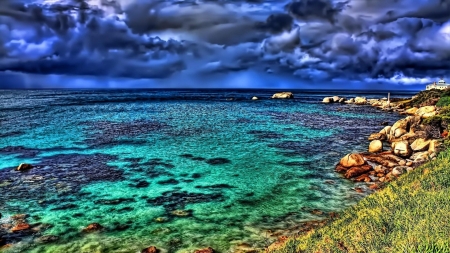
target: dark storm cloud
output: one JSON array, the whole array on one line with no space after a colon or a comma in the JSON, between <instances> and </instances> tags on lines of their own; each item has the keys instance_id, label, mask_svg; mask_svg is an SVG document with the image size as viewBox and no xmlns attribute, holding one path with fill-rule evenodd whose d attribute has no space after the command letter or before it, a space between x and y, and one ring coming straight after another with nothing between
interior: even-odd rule
<instances>
[{"instance_id":1,"label":"dark storm cloud","mask_svg":"<svg viewBox=\"0 0 450 253\"><path fill-rule=\"evenodd\" d=\"M448 76L447 71L450 65L450 0L333 0L295 0L288 3L219 1L186 1L180 2L149 0L119 0L115 1L95 0L63 0L58 4L27 4L12 0L0 2L0 71L8 71L47 74L93 75L138 78L171 78L176 74L206 74L223 73L247 70L266 71L276 74L288 74L304 80L378 80L390 82L425 82L440 76Z\"/></svg>"},{"instance_id":2,"label":"dark storm cloud","mask_svg":"<svg viewBox=\"0 0 450 253\"><path fill-rule=\"evenodd\" d=\"M334 23L343 9L347 5L349 1L335 3L330 0L296 0L288 4L287 7L288 11L299 20L309 21L322 20L329 21L330 23Z\"/></svg>"}]
</instances>

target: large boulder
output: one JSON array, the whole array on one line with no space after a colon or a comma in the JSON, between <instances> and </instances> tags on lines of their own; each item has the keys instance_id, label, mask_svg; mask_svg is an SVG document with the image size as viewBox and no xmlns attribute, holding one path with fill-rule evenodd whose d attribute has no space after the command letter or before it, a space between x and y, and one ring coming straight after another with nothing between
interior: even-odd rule
<instances>
[{"instance_id":1,"label":"large boulder","mask_svg":"<svg viewBox=\"0 0 450 253\"><path fill-rule=\"evenodd\" d=\"M392 143L392 147L394 154L399 156L402 157L408 157L412 154L412 150L408 142L409 141L400 141Z\"/></svg>"},{"instance_id":2,"label":"large boulder","mask_svg":"<svg viewBox=\"0 0 450 253\"><path fill-rule=\"evenodd\" d=\"M437 113L435 110L434 112L424 113L421 117L425 119L428 118L432 117L437 115Z\"/></svg>"},{"instance_id":3,"label":"large boulder","mask_svg":"<svg viewBox=\"0 0 450 253\"><path fill-rule=\"evenodd\" d=\"M24 163L22 163L15 169L18 171L26 171L31 169L34 167L30 164Z\"/></svg>"},{"instance_id":4,"label":"large boulder","mask_svg":"<svg viewBox=\"0 0 450 253\"><path fill-rule=\"evenodd\" d=\"M386 139L386 135L381 133L374 133L372 134L368 137L369 142L370 141L375 140L384 140Z\"/></svg>"},{"instance_id":5,"label":"large boulder","mask_svg":"<svg viewBox=\"0 0 450 253\"><path fill-rule=\"evenodd\" d=\"M418 108L414 107L406 110L405 109L405 113L409 115L415 115L418 110Z\"/></svg>"},{"instance_id":6,"label":"large boulder","mask_svg":"<svg viewBox=\"0 0 450 253\"><path fill-rule=\"evenodd\" d=\"M333 103L334 101L332 97L325 97L322 102L323 103Z\"/></svg>"},{"instance_id":7,"label":"large boulder","mask_svg":"<svg viewBox=\"0 0 450 253\"><path fill-rule=\"evenodd\" d=\"M383 143L379 140L373 140L369 145L369 152L371 153L375 153L382 152L383 150Z\"/></svg>"},{"instance_id":8,"label":"large boulder","mask_svg":"<svg viewBox=\"0 0 450 253\"><path fill-rule=\"evenodd\" d=\"M430 142L432 141L428 140L427 140L420 138L418 139L417 139L411 144L411 148L412 150L418 152L416 151L421 151L428 150Z\"/></svg>"},{"instance_id":9,"label":"large boulder","mask_svg":"<svg viewBox=\"0 0 450 253\"><path fill-rule=\"evenodd\" d=\"M334 103L335 102L339 102L340 99L342 99L338 96L334 96L332 98Z\"/></svg>"},{"instance_id":10,"label":"large boulder","mask_svg":"<svg viewBox=\"0 0 450 253\"><path fill-rule=\"evenodd\" d=\"M340 98L338 102L341 103L343 103L347 100L344 98Z\"/></svg>"},{"instance_id":11,"label":"large boulder","mask_svg":"<svg viewBox=\"0 0 450 253\"><path fill-rule=\"evenodd\" d=\"M399 120L392 126L390 130L390 134L391 136L395 136L395 133L397 129L402 129L405 131L398 131L397 134L399 134L403 132L408 132L410 124L410 120L408 118L404 118Z\"/></svg>"},{"instance_id":12,"label":"large boulder","mask_svg":"<svg viewBox=\"0 0 450 253\"><path fill-rule=\"evenodd\" d=\"M346 171L345 175L344 175L346 179L357 177L370 171L371 169L372 171L372 166L368 165L362 165L364 166L360 166L352 167Z\"/></svg>"},{"instance_id":13,"label":"large boulder","mask_svg":"<svg viewBox=\"0 0 450 253\"><path fill-rule=\"evenodd\" d=\"M387 135L385 136L389 135L392 127L391 126L387 126L385 127L381 130L380 131L379 133L382 134Z\"/></svg>"},{"instance_id":14,"label":"large boulder","mask_svg":"<svg viewBox=\"0 0 450 253\"><path fill-rule=\"evenodd\" d=\"M345 103L350 104L351 104L355 103L355 99L353 98L350 99L346 101L345 102Z\"/></svg>"},{"instance_id":15,"label":"large boulder","mask_svg":"<svg viewBox=\"0 0 450 253\"><path fill-rule=\"evenodd\" d=\"M394 138L399 138L406 134L407 132L408 134L407 130L400 128L398 128L394 130L393 135Z\"/></svg>"},{"instance_id":16,"label":"large boulder","mask_svg":"<svg viewBox=\"0 0 450 253\"><path fill-rule=\"evenodd\" d=\"M423 115L429 114L434 112L436 111L436 107L434 106L423 106L425 107L421 107L416 111L415 115L422 117L423 117Z\"/></svg>"},{"instance_id":17,"label":"large boulder","mask_svg":"<svg viewBox=\"0 0 450 253\"><path fill-rule=\"evenodd\" d=\"M340 160L340 165L347 168L364 165L365 163L364 157L360 154L359 154L353 153L355 154L348 154Z\"/></svg>"},{"instance_id":18,"label":"large boulder","mask_svg":"<svg viewBox=\"0 0 450 253\"><path fill-rule=\"evenodd\" d=\"M354 99L354 103L358 105L363 105L367 104L367 99L364 97L357 97Z\"/></svg>"},{"instance_id":19,"label":"large boulder","mask_svg":"<svg viewBox=\"0 0 450 253\"><path fill-rule=\"evenodd\" d=\"M258 100L259 98L255 96L251 98L253 99L251 100Z\"/></svg>"},{"instance_id":20,"label":"large boulder","mask_svg":"<svg viewBox=\"0 0 450 253\"><path fill-rule=\"evenodd\" d=\"M272 97L272 99L289 99L294 98L294 97L292 92L282 92L278 93L275 93Z\"/></svg>"}]
</instances>

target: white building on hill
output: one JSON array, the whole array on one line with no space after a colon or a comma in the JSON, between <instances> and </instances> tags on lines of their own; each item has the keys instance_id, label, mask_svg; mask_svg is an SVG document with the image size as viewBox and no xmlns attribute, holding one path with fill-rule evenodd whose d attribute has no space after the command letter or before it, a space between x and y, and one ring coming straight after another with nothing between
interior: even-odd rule
<instances>
[{"instance_id":1,"label":"white building on hill","mask_svg":"<svg viewBox=\"0 0 450 253\"><path fill-rule=\"evenodd\" d=\"M448 86L442 78L441 80L437 82L439 83L433 82L435 83L426 86L426 90L436 89L443 90L448 88L449 86L450 88L449 84Z\"/></svg>"}]
</instances>

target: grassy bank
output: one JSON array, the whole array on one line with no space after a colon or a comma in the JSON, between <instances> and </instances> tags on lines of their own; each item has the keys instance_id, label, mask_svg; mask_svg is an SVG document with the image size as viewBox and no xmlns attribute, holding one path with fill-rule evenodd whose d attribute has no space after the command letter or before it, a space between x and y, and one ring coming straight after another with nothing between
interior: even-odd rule
<instances>
[{"instance_id":1,"label":"grassy bank","mask_svg":"<svg viewBox=\"0 0 450 253\"><path fill-rule=\"evenodd\" d=\"M450 252L450 148L441 153L437 159L401 177L381 190L369 196L353 207L347 210L336 220L327 226L297 238L292 238L280 245L273 245L269 252L277 253L286 252L415 252Z\"/></svg>"},{"instance_id":2,"label":"grassy bank","mask_svg":"<svg viewBox=\"0 0 450 253\"><path fill-rule=\"evenodd\" d=\"M360 201L357 205L344 211L339 218L321 228L288 240L271 245L266 251L273 253L311 252L315 253L342 252L418 252L422 253L429 252L438 253L450 252L450 148L447 148L434 160L402 176L388 184L384 188ZM428 122L442 128L448 129L447 118L450 114L450 92L448 90L435 96L434 91L424 93L427 97L421 96L413 100L414 106L426 106L431 100L435 105L437 101L441 113Z\"/></svg>"}]
</instances>

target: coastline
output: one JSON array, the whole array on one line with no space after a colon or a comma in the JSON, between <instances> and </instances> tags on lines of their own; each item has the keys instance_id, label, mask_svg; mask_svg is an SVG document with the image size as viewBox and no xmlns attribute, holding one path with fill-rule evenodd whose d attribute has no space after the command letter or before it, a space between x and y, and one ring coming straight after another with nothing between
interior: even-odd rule
<instances>
[{"instance_id":1,"label":"coastline","mask_svg":"<svg viewBox=\"0 0 450 253\"><path fill-rule=\"evenodd\" d=\"M298 227L302 228L306 231L317 226L319 226L323 225L324 221L322 220L320 221L312 220L303 223L298 226ZM334 218L336 214L334 213L323 212L323 210L316 209L313 209L309 210L301 210L305 212L310 212L314 214L320 218L321 217L329 216L333 218ZM251 246L243 244L242 244L240 248L244 252L255 250L256 248L251 249ZM374 131L382 121L378 121L372 120L372 126L370 130L370 131ZM361 111L369 112L374 110L371 108L361 108ZM394 122L399 118L397 117L393 117L396 119L389 119L389 122ZM356 121L352 121L352 124L355 123L357 124L356 127L359 127L359 123L357 119ZM364 195L351 191L354 193L351 195L358 195L362 196ZM50 241L57 238L41 238L46 240L48 239ZM335 110L339 107L334 107L333 111L337 111L336 112L340 111L339 109ZM359 137L357 142L361 142L362 141L360 137ZM30 224L32 224L33 220L29 220ZM349 145L351 146L355 145L355 141L354 143ZM214 248L214 245L204 245L207 246L213 246ZM380 115L383 113L379 112L381 113L375 113ZM352 150L347 148L346 150L348 151ZM360 109L355 110L360 112ZM337 159L339 157L333 156ZM354 110L357 107L353 107ZM325 182L326 185L329 182ZM89 221L93 222L93 219ZM275 238L277 237L271 237L272 238L270 239ZM382 118L385 119L386 121L386 118ZM331 123L330 121L327 122ZM352 128L355 129L355 127ZM357 146L360 147L360 145ZM283 104L285 103L280 103ZM347 110L342 110L345 111ZM335 122L337 121L332 121ZM332 183L331 181L330 184ZM89 224L84 224L87 225ZM104 225L106 224L101 224Z\"/></svg>"},{"instance_id":2,"label":"coastline","mask_svg":"<svg viewBox=\"0 0 450 253\"><path fill-rule=\"evenodd\" d=\"M363 209L367 201L375 205L372 196L388 188L392 190L392 185L397 185L397 179L407 178L407 176L398 178L405 174L414 174L416 169L421 168L419 172L425 175L430 174L430 169L424 168L434 163L438 157L439 153L443 151L443 136L432 134L433 130L422 124L427 118L431 118L439 114L439 109L435 105L438 100L434 101L434 105L427 105L419 107L404 106L418 97L420 93L409 99L394 99L395 103L385 99L374 99L356 98L349 101L338 97L325 97L322 103L347 103L365 106L369 105L387 112L394 112L406 116L390 126L386 125L378 133L374 133L367 137L369 141L368 150L355 153L348 154L336 163L336 171L346 178L355 182L365 182L370 190L368 195L354 206L343 211L343 217L331 217L322 224L307 231L303 231L297 236L280 238L264 250L267 252L310 252L302 250L313 250L304 245L308 243L299 243L295 241L307 239L311 241L319 233L319 238L323 237L323 233L315 231L326 231L331 226L336 231L336 227L342 226L345 221L350 219L348 213L354 216L358 208ZM344 252L353 252L343 242L339 239L335 249ZM315 249L331 249L324 246ZM330 238L326 238L327 243L331 243ZM367 191L355 188L362 193ZM417 252L436 252L427 250ZM388 144L388 150L384 150L386 144ZM340 234L345 237L345 232ZM303 245L302 249L299 245Z\"/></svg>"}]
</instances>

